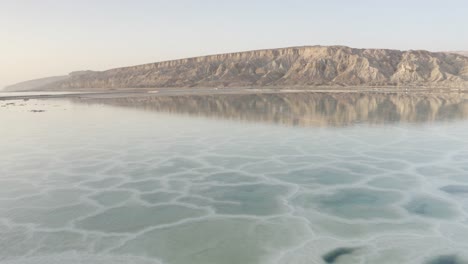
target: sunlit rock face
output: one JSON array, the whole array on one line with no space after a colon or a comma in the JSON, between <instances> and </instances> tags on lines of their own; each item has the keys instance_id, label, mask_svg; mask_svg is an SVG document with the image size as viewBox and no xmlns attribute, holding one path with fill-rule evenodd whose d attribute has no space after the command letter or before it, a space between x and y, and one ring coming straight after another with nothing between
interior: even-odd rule
<instances>
[{"instance_id":1,"label":"sunlit rock face","mask_svg":"<svg viewBox=\"0 0 468 264\"><path fill-rule=\"evenodd\" d=\"M376 49L357 49L341 46L306 46L299 47L241 52L200 57L154 63L80 75L43 87L51 89L88 88L127 88L150 87L265 87L274 86L340 86L385 85L394 86L398 85L460 87L465 87L468 82L468 57L452 53L436 53L425 51L407 51Z\"/></svg>"},{"instance_id":2,"label":"sunlit rock face","mask_svg":"<svg viewBox=\"0 0 468 264\"><path fill-rule=\"evenodd\" d=\"M185 114L197 116L203 116L234 120L257 121L303 126L342 126L359 123L381 124L402 122L415 123L446 120L463 119L468 117L468 97L458 94L395 94L351 93L320 93L306 92L305 93L271 94L239 95L211 95L189 96L166 96L100 99L76 99L75 102L86 103L97 103L156 111Z\"/></svg>"}]
</instances>

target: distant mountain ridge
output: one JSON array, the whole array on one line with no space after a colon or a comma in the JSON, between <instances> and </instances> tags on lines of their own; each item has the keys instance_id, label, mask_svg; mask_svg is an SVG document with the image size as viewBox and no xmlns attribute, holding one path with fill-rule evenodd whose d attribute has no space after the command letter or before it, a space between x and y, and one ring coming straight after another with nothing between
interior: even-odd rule
<instances>
[{"instance_id":1,"label":"distant mountain ridge","mask_svg":"<svg viewBox=\"0 0 468 264\"><path fill-rule=\"evenodd\" d=\"M22 82L7 86L3 89L6 91L27 91L41 89L46 88L51 85L60 81L63 81L73 76L78 76L84 74L90 73L93 71L74 71L76 72L72 72L68 75L58 76L48 77L37 79Z\"/></svg>"},{"instance_id":2,"label":"distant mountain ridge","mask_svg":"<svg viewBox=\"0 0 468 264\"><path fill-rule=\"evenodd\" d=\"M303 87L314 86L421 86L468 87L468 57L452 53L415 50L406 51L382 49L357 49L341 46L306 46L297 47L240 52L207 56L160 62L108 70L100 72L92 72L68 78L42 87L46 89L107 88L148 88L171 87L289 87L299 86Z\"/></svg>"},{"instance_id":3,"label":"distant mountain ridge","mask_svg":"<svg viewBox=\"0 0 468 264\"><path fill-rule=\"evenodd\" d=\"M467 56L468 58L468 51L454 51L453 53L459 54L465 56Z\"/></svg>"},{"instance_id":4,"label":"distant mountain ridge","mask_svg":"<svg viewBox=\"0 0 468 264\"><path fill-rule=\"evenodd\" d=\"M48 77L37 79L26 81L11 85L5 87L4 90L7 91L23 91L34 90L62 80L64 80L68 78L68 76L64 75L66 76L58 76Z\"/></svg>"}]
</instances>

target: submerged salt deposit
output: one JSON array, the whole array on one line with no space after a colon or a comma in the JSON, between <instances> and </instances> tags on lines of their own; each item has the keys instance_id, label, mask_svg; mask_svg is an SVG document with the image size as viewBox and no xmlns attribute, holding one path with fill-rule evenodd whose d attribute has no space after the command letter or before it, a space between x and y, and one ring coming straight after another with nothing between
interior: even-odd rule
<instances>
[{"instance_id":1,"label":"submerged salt deposit","mask_svg":"<svg viewBox=\"0 0 468 264\"><path fill-rule=\"evenodd\" d=\"M466 252L468 244L468 121L453 113L437 120L423 119L419 122L369 124L364 121L344 126L296 127L265 123L230 121L156 112L100 104L78 104L63 100L29 100L0 103L0 119L2 123L0 136L0 261L7 263L159 263L173 264L276 263L465 263L468 259ZM32 113L34 108L45 112ZM465 108L453 107L453 112Z\"/></svg>"}]
</instances>

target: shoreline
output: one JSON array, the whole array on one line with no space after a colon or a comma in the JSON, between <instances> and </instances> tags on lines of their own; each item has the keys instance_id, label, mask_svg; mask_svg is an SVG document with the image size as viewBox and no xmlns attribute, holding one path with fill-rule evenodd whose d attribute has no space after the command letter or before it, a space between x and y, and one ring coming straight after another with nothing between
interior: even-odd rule
<instances>
[{"instance_id":1,"label":"shoreline","mask_svg":"<svg viewBox=\"0 0 468 264\"><path fill-rule=\"evenodd\" d=\"M468 88L445 88L411 87L354 87L350 88L346 87L295 87L287 88L270 87L266 88L138 88L116 89L79 89L71 91L53 91L49 90L39 91L10 91L0 92L0 101L11 100L46 99L71 98L111 98L134 97L169 96L209 95L226 94L257 94L280 93L379 93L420 94L468 94ZM4 95L10 93L12 95Z\"/></svg>"}]
</instances>

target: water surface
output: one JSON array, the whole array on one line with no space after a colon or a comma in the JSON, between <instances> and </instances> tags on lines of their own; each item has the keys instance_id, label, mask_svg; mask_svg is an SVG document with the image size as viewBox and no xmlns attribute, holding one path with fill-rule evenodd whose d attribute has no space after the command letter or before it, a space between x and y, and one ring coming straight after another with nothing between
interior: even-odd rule
<instances>
[{"instance_id":1,"label":"water surface","mask_svg":"<svg viewBox=\"0 0 468 264\"><path fill-rule=\"evenodd\" d=\"M25 92L27 91L21 92L12 92L0 91L0 97L6 98L11 97L17 97L22 96L20 97L27 96L33 96L31 97L38 96L58 95L66 95L79 94L83 92L72 92L68 91L64 92L60 91L33 91Z\"/></svg>"},{"instance_id":2,"label":"water surface","mask_svg":"<svg viewBox=\"0 0 468 264\"><path fill-rule=\"evenodd\" d=\"M305 93L285 94L187 96L98 99L0 101L0 262L5 263L198 263L202 264L275 263L466 263L468 242L468 100L458 95L346 94Z\"/></svg>"}]
</instances>

